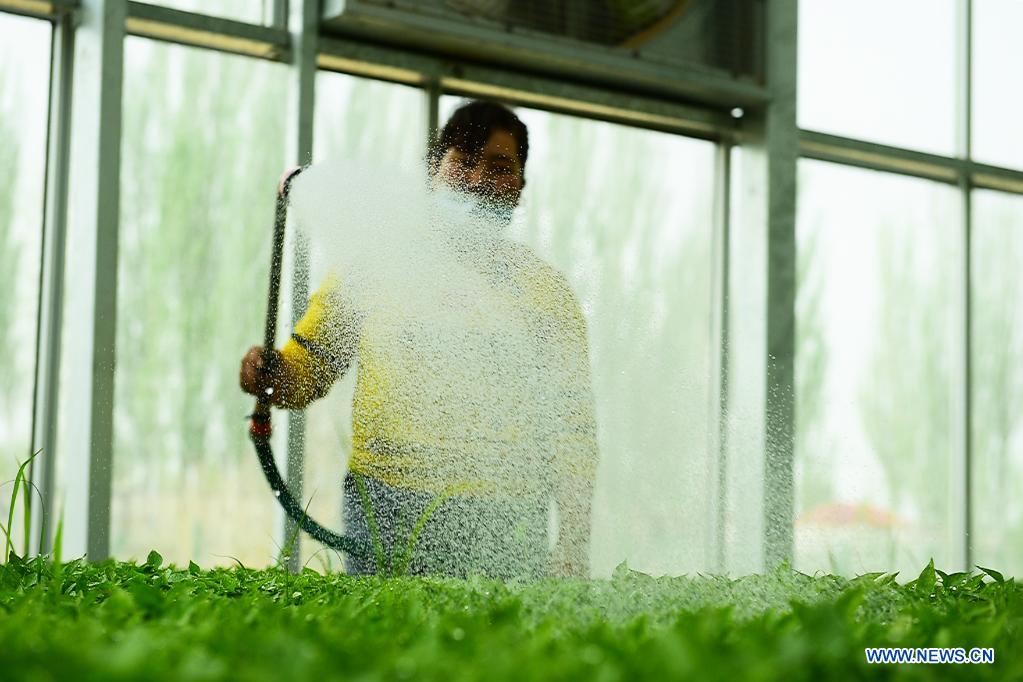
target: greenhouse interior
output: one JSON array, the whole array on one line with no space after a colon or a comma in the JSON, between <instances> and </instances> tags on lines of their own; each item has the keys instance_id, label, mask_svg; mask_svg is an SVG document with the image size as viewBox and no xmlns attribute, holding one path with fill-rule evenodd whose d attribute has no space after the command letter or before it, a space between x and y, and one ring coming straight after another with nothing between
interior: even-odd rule
<instances>
[{"instance_id":1,"label":"greenhouse interior","mask_svg":"<svg viewBox=\"0 0 1023 682\"><path fill-rule=\"evenodd\" d=\"M1017 0L41 0L0 0L0 255L0 609L0 668L8 679L665 679L864 679L920 676L1023 679L1023 513L1023 17Z\"/></svg>"}]
</instances>

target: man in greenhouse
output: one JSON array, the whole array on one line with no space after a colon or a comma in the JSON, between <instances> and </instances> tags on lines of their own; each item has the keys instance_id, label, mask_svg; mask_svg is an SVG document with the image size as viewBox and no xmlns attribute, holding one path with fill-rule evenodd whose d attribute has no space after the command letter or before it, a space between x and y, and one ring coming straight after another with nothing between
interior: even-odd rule
<instances>
[{"instance_id":1,"label":"man in greenhouse","mask_svg":"<svg viewBox=\"0 0 1023 682\"><path fill-rule=\"evenodd\" d=\"M495 233L468 239L458 248L485 284L484 318L458 328L429 318L392 320L372 310L355 310L335 277L330 277L311 298L307 312L284 347L265 355L261 347L251 348L242 361L240 381L243 390L257 396L269 392L274 406L298 410L324 395L356 359L358 364L353 410L352 453L344 483L345 533L372 546L374 557L347 557L349 573L435 573L458 576L479 572L495 577L588 576L592 493L598 457L585 319L566 279L524 245L503 237L525 184L524 169L529 147L526 127L510 109L492 102L470 101L455 111L427 155L432 196L465 202ZM556 518L556 540L551 537L551 521Z\"/></svg>"}]
</instances>

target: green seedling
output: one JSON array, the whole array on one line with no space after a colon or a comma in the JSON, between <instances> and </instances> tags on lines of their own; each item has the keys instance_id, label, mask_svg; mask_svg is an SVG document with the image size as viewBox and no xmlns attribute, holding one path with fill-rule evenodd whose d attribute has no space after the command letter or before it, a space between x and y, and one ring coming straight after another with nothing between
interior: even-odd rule
<instances>
[{"instance_id":1,"label":"green seedling","mask_svg":"<svg viewBox=\"0 0 1023 682\"><path fill-rule=\"evenodd\" d=\"M29 550L28 541L31 531L31 500L30 489L31 485L26 473L28 468L41 451L36 451L24 462L20 464L13 482L13 487L10 500L6 525L0 524L0 531L4 536L4 563L10 560L11 554L15 552L13 537L14 514L19 500L19 495L24 487L24 492L21 496L23 508L23 547L22 556L27 556Z\"/></svg>"},{"instance_id":2,"label":"green seedling","mask_svg":"<svg viewBox=\"0 0 1023 682\"><path fill-rule=\"evenodd\" d=\"M468 580L410 577L366 580L340 574L322 575L310 570L284 576L279 569L175 567L154 551L143 564L73 561L60 567L39 556L0 564L0 666L5 680L69 679L233 680L238 679L415 679L420 680L681 679L834 680L867 679L1020 679L1023 674L1020 624L1023 620L1023 587L999 571L944 573L929 563L914 580L900 585L890 573L868 574L852 579L827 575L808 576L783 565L767 574L732 579L718 576L656 577L620 566L611 579L508 583L476 577ZM869 666L863 648L874 647L993 647L996 663L989 665Z\"/></svg>"}]
</instances>

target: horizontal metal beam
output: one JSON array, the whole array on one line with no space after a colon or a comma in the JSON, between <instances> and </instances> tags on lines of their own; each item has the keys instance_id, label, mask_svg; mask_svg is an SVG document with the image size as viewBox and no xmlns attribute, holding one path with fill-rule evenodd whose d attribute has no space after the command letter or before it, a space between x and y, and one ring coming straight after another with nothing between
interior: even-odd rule
<instances>
[{"instance_id":1,"label":"horizontal metal beam","mask_svg":"<svg viewBox=\"0 0 1023 682\"><path fill-rule=\"evenodd\" d=\"M75 10L78 6L77 0L0 0L0 12L7 12L40 19L55 20L64 15Z\"/></svg>"},{"instance_id":2,"label":"horizontal metal beam","mask_svg":"<svg viewBox=\"0 0 1023 682\"><path fill-rule=\"evenodd\" d=\"M242 22L137 2L127 2L126 32L131 35L275 61L290 61L290 36L286 30Z\"/></svg>"},{"instance_id":3,"label":"horizontal metal beam","mask_svg":"<svg viewBox=\"0 0 1023 682\"><path fill-rule=\"evenodd\" d=\"M959 184L964 177L971 188L991 189L1023 195L1023 170L1019 170L979 163L961 158L943 156L802 129L799 142L801 157L855 166L867 169L912 176L950 184Z\"/></svg>"},{"instance_id":4,"label":"horizontal metal beam","mask_svg":"<svg viewBox=\"0 0 1023 682\"><path fill-rule=\"evenodd\" d=\"M970 181L973 188L991 189L1019 194L1023 194L1023 171L1009 169L982 164L970 163Z\"/></svg>"},{"instance_id":5,"label":"horizontal metal beam","mask_svg":"<svg viewBox=\"0 0 1023 682\"><path fill-rule=\"evenodd\" d=\"M440 72L442 63L440 59L416 53L352 41L345 41L321 36L317 61L318 68L325 70L372 78L410 85L424 85L429 77Z\"/></svg>"},{"instance_id":6,"label":"horizontal metal beam","mask_svg":"<svg viewBox=\"0 0 1023 682\"><path fill-rule=\"evenodd\" d=\"M714 140L730 139L735 133L735 120L724 112L663 100L485 66L453 62L415 52L365 43L325 38L320 41L319 67L325 69L424 87L435 78L445 94L496 98L515 104L551 111Z\"/></svg>"},{"instance_id":7,"label":"horizontal metal beam","mask_svg":"<svg viewBox=\"0 0 1023 682\"><path fill-rule=\"evenodd\" d=\"M489 70L469 69L460 77L441 77L441 88L447 94L495 98L517 104L554 112L579 116L717 141L731 138L734 130L734 120L727 116L710 111L625 95L615 95L596 89L551 81L540 88L536 78L504 73L499 79Z\"/></svg>"},{"instance_id":8,"label":"horizontal metal beam","mask_svg":"<svg viewBox=\"0 0 1023 682\"><path fill-rule=\"evenodd\" d=\"M803 130L799 134L800 153L803 157L913 176L949 183L956 183L963 169L961 160L821 133Z\"/></svg>"}]
</instances>

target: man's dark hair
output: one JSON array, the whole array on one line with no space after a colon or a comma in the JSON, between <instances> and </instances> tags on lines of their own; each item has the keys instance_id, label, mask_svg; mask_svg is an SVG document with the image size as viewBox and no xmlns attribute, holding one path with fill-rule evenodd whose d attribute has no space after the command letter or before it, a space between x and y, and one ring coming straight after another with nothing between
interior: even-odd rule
<instances>
[{"instance_id":1,"label":"man's dark hair","mask_svg":"<svg viewBox=\"0 0 1023 682\"><path fill-rule=\"evenodd\" d=\"M503 130L511 134L517 142L517 151L524 175L529 146L527 128L517 116L507 107L496 102L484 100L473 100L463 104L452 114L428 152L428 161L430 173L436 173L443 155L452 147L465 154L472 155L479 153L484 147L494 130Z\"/></svg>"}]
</instances>

